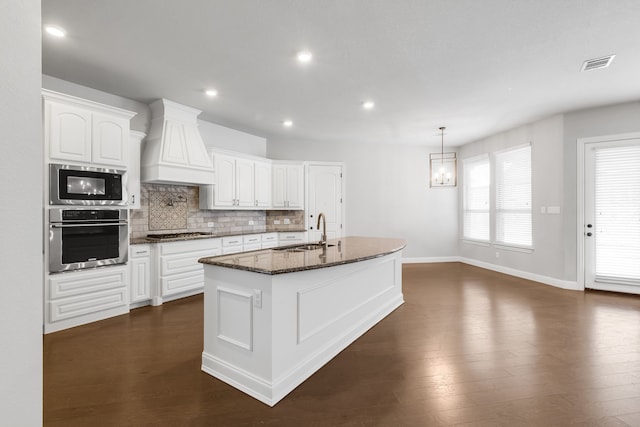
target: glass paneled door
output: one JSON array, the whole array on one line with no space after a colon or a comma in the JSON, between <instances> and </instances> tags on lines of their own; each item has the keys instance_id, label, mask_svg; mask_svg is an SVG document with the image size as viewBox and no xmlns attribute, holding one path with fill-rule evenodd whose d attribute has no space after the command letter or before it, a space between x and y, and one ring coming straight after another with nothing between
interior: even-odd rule
<instances>
[{"instance_id":1,"label":"glass paneled door","mask_svg":"<svg viewBox=\"0 0 640 427\"><path fill-rule=\"evenodd\" d=\"M584 242L585 288L635 293L640 294L640 138L590 143L585 145Z\"/></svg>"}]
</instances>

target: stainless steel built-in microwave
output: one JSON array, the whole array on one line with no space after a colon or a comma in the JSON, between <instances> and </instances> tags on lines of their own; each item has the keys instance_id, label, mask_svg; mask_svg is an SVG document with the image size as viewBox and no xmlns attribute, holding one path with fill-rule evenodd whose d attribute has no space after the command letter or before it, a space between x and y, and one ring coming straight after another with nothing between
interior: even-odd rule
<instances>
[{"instance_id":1,"label":"stainless steel built-in microwave","mask_svg":"<svg viewBox=\"0 0 640 427\"><path fill-rule=\"evenodd\" d=\"M123 170L58 164L50 164L50 205L126 205L128 201L126 193L126 171Z\"/></svg>"}]
</instances>

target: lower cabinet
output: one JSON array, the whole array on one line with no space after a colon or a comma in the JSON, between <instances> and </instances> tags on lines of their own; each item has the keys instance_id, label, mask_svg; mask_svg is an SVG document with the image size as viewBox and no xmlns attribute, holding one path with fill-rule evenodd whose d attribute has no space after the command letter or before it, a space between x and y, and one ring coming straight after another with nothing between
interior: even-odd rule
<instances>
[{"instance_id":1,"label":"lower cabinet","mask_svg":"<svg viewBox=\"0 0 640 427\"><path fill-rule=\"evenodd\" d=\"M188 241L159 243L157 249L159 273L158 282L159 288L157 294L152 300L152 305L159 305L164 301L202 292L204 285L203 265L197 262L202 257L221 255L221 239L203 239Z\"/></svg>"},{"instance_id":2,"label":"lower cabinet","mask_svg":"<svg viewBox=\"0 0 640 427\"><path fill-rule=\"evenodd\" d=\"M138 306L143 305L151 299L151 245L132 245L129 250L130 258L129 262L130 272L130 304Z\"/></svg>"},{"instance_id":3,"label":"lower cabinet","mask_svg":"<svg viewBox=\"0 0 640 427\"><path fill-rule=\"evenodd\" d=\"M128 282L128 268L125 264L121 266L111 266L88 270L53 274L48 275L45 290L45 307L44 332L49 333L127 313L129 309Z\"/></svg>"},{"instance_id":4,"label":"lower cabinet","mask_svg":"<svg viewBox=\"0 0 640 427\"><path fill-rule=\"evenodd\" d=\"M278 240L279 242L279 246L284 246L292 244L302 243L306 243L308 240L308 235L306 231L301 232L279 232Z\"/></svg>"}]
</instances>

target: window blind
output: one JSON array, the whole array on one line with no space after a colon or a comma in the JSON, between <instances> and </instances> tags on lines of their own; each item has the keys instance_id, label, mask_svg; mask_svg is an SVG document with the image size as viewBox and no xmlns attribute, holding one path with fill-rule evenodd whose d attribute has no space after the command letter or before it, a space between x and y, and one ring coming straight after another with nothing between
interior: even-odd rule
<instances>
[{"instance_id":1,"label":"window blind","mask_svg":"<svg viewBox=\"0 0 640 427\"><path fill-rule=\"evenodd\" d=\"M467 159L463 161L463 174L464 178L463 195L463 204L464 208L463 223L463 238L468 239L482 241L490 241L490 165L488 156L484 156L479 158Z\"/></svg>"},{"instance_id":2,"label":"window blind","mask_svg":"<svg viewBox=\"0 0 640 427\"><path fill-rule=\"evenodd\" d=\"M495 225L496 232L495 241L501 244L532 247L532 220L531 197L531 145L503 151L495 154L495 176L496 202Z\"/></svg>"},{"instance_id":3,"label":"window blind","mask_svg":"<svg viewBox=\"0 0 640 427\"><path fill-rule=\"evenodd\" d=\"M618 278L636 281L640 281L640 146L630 146L626 147L604 148L595 150L595 224L596 278Z\"/></svg>"}]
</instances>

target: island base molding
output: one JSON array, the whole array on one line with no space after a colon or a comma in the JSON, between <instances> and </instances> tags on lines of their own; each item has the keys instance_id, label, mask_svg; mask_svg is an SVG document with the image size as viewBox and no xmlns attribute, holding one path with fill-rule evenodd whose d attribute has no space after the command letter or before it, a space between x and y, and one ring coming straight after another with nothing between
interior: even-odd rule
<instances>
[{"instance_id":1,"label":"island base molding","mask_svg":"<svg viewBox=\"0 0 640 427\"><path fill-rule=\"evenodd\" d=\"M205 325L204 350L202 354L202 370L270 406L274 405L353 342L403 303L401 252L360 262L319 269L276 275L267 275L205 264Z\"/></svg>"}]
</instances>

